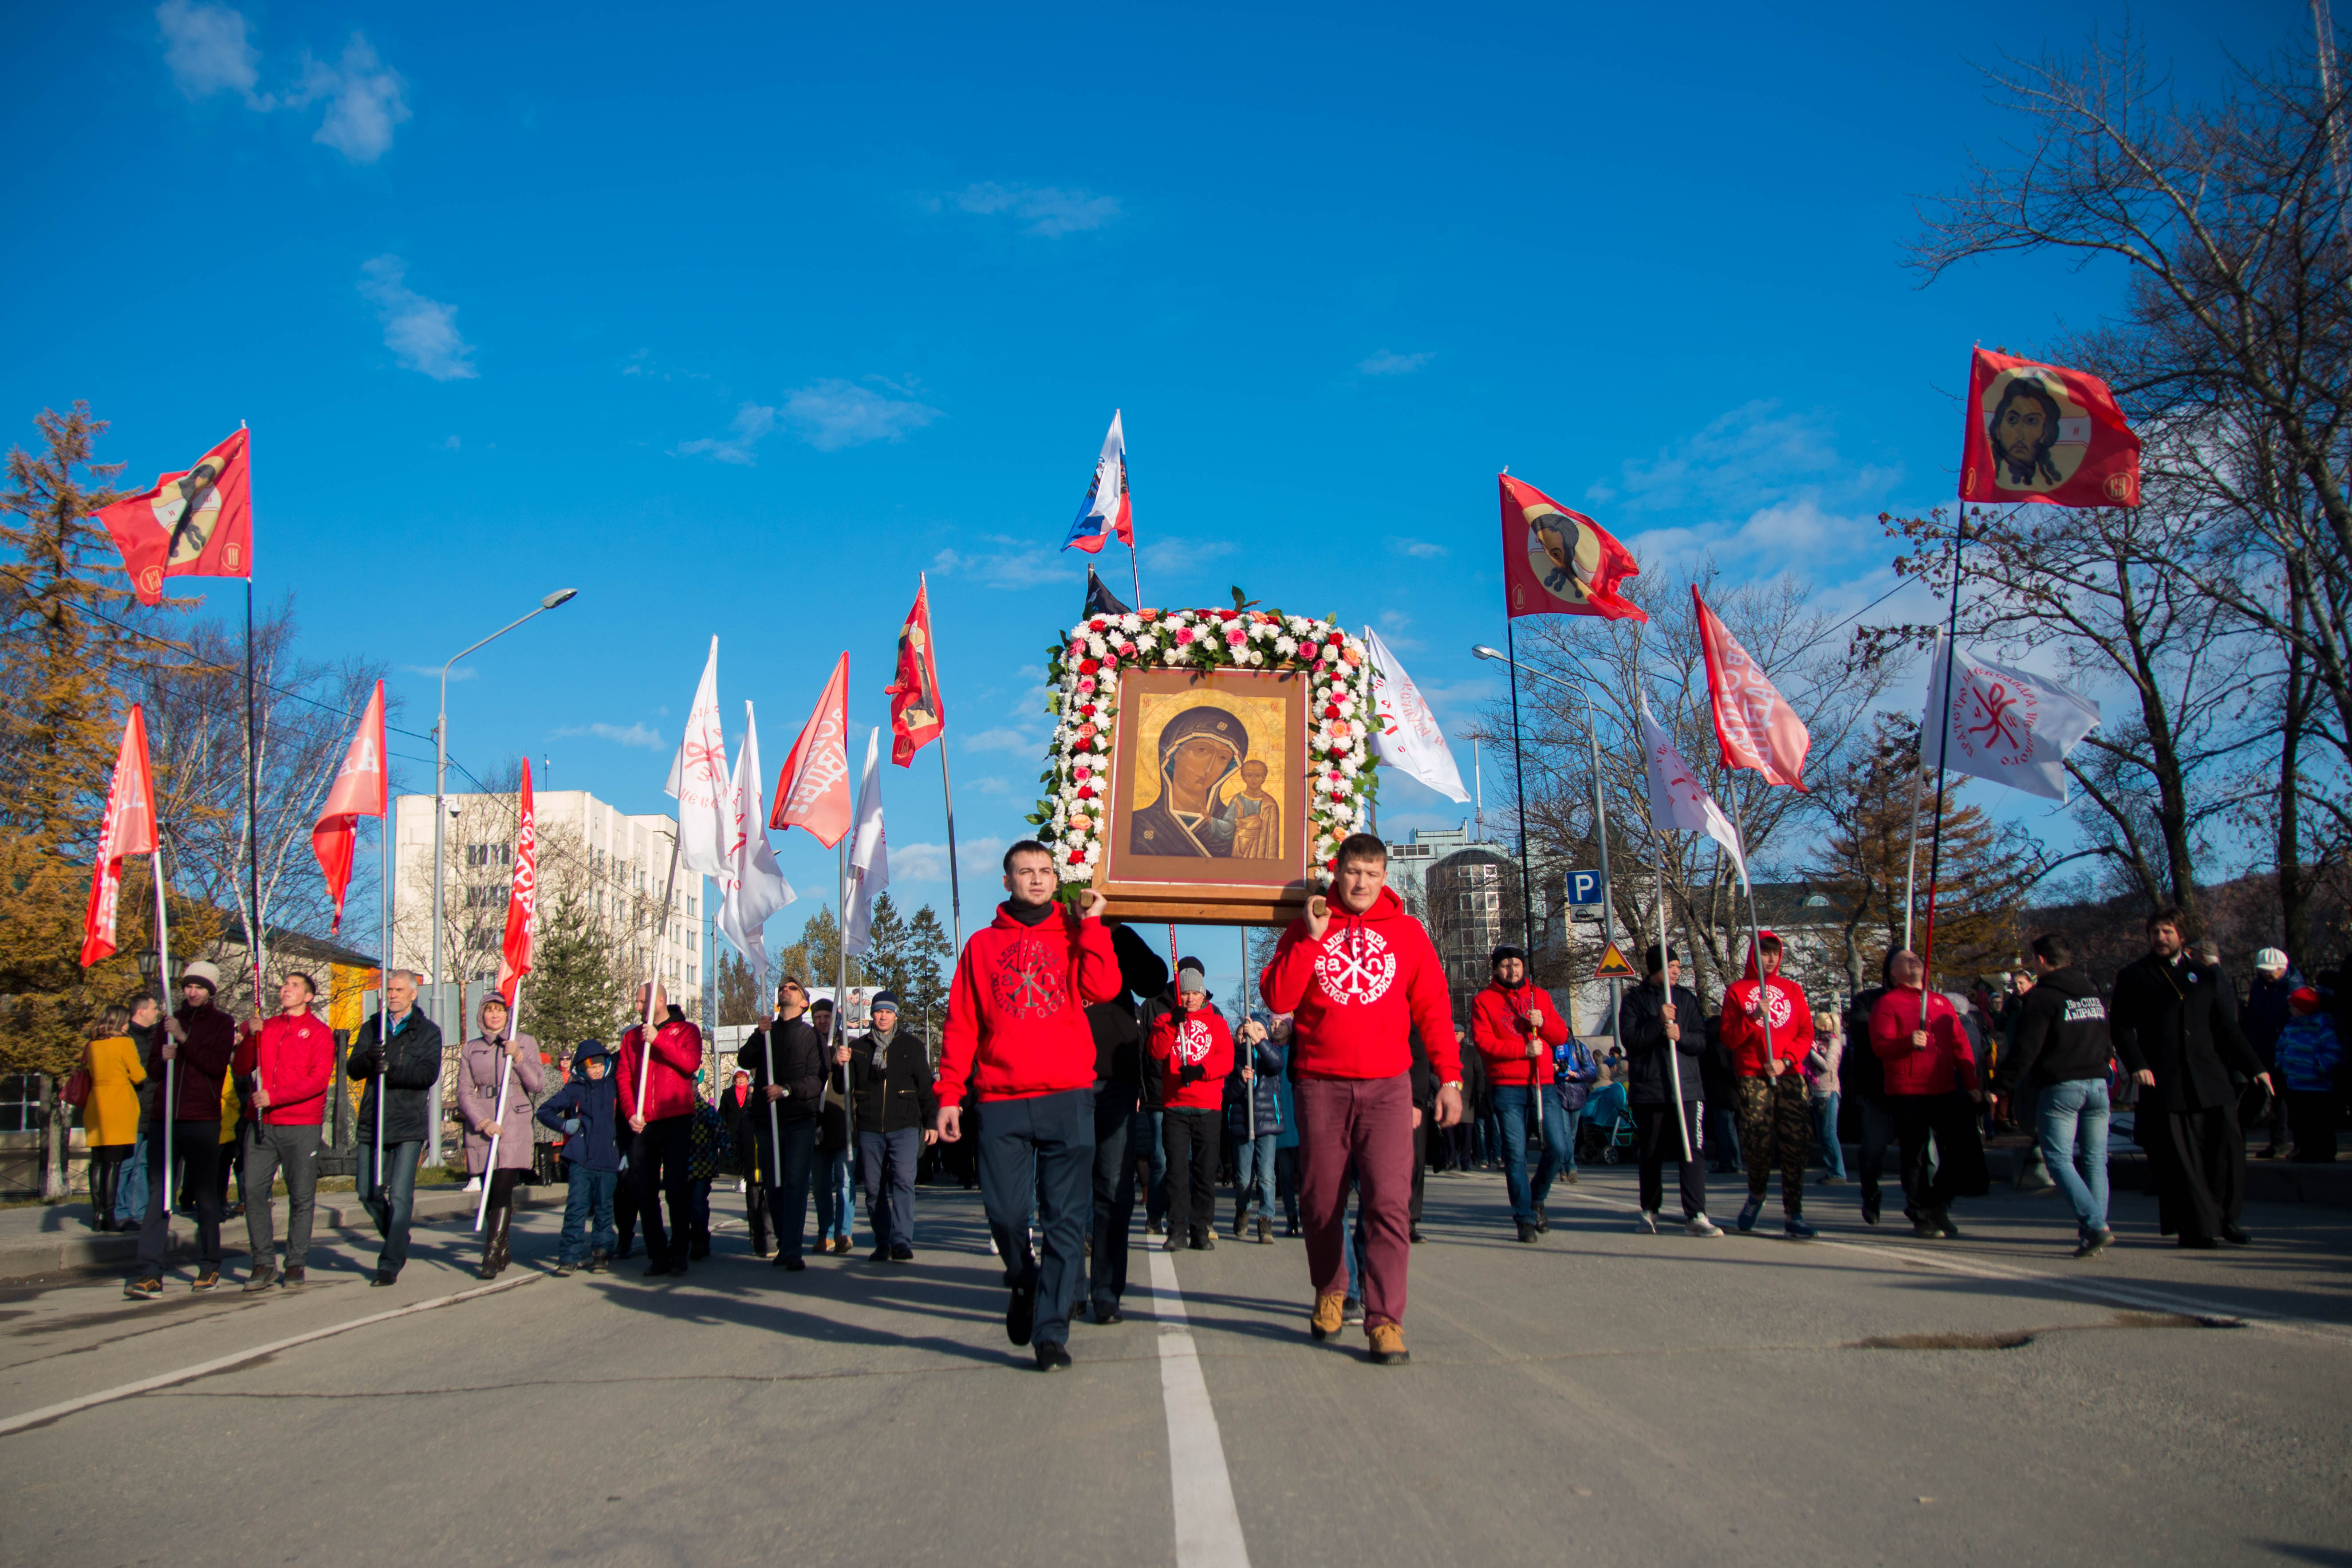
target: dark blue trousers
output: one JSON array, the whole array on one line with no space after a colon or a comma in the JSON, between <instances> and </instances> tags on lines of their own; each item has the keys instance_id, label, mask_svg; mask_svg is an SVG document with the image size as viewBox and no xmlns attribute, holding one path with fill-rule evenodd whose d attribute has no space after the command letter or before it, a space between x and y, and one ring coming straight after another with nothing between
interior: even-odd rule
<instances>
[{"instance_id":1,"label":"dark blue trousers","mask_svg":"<svg viewBox=\"0 0 2352 1568\"><path fill-rule=\"evenodd\" d=\"M1094 1092L1087 1088L1023 1099L984 1101L978 1104L976 1153L984 1207L1010 1286L1032 1284L1035 1290L1032 1343L1067 1343L1069 1312L1085 1268L1084 1249L1091 1214L1091 1178L1095 1148ZM1031 1251L1027 1225L1034 1200L1043 1237L1043 1260Z\"/></svg>"}]
</instances>

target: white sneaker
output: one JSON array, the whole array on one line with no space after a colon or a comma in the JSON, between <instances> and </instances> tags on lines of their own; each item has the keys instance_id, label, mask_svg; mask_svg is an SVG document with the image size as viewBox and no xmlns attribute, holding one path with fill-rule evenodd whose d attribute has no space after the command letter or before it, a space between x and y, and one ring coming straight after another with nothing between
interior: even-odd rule
<instances>
[{"instance_id":1,"label":"white sneaker","mask_svg":"<svg viewBox=\"0 0 2352 1568\"><path fill-rule=\"evenodd\" d=\"M482 1184L480 1177L477 1176L469 1179L462 1190L469 1193L480 1191Z\"/></svg>"},{"instance_id":2,"label":"white sneaker","mask_svg":"<svg viewBox=\"0 0 2352 1568\"><path fill-rule=\"evenodd\" d=\"M1640 1211L1636 1225L1637 1232L1642 1234L1655 1235L1659 1233L1658 1215L1655 1211Z\"/></svg>"},{"instance_id":3,"label":"white sneaker","mask_svg":"<svg viewBox=\"0 0 2352 1568\"><path fill-rule=\"evenodd\" d=\"M1691 1217L1685 1224L1685 1231L1693 1237L1719 1237L1724 1234L1720 1227L1714 1224L1703 1212Z\"/></svg>"},{"instance_id":4,"label":"white sneaker","mask_svg":"<svg viewBox=\"0 0 2352 1568\"><path fill-rule=\"evenodd\" d=\"M736 1190L739 1194L744 1194L748 1191L746 1179L739 1179Z\"/></svg>"}]
</instances>

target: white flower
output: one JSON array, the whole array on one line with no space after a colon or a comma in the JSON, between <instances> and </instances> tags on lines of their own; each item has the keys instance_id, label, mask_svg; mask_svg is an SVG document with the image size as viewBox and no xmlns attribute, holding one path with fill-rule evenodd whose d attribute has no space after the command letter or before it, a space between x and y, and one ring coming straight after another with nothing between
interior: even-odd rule
<instances>
[{"instance_id":1,"label":"white flower","mask_svg":"<svg viewBox=\"0 0 2352 1568\"><path fill-rule=\"evenodd\" d=\"M1142 627L1142 622L1137 615L1131 613L1121 617L1118 623L1121 630L1130 637L1139 633Z\"/></svg>"},{"instance_id":2,"label":"white flower","mask_svg":"<svg viewBox=\"0 0 2352 1568\"><path fill-rule=\"evenodd\" d=\"M1099 843L1089 843L1085 851L1085 864L1091 866L1099 862L1101 850Z\"/></svg>"},{"instance_id":3,"label":"white flower","mask_svg":"<svg viewBox=\"0 0 2352 1568\"><path fill-rule=\"evenodd\" d=\"M1339 763L1339 771L1344 777L1352 778L1359 773L1360 766L1360 762L1352 756Z\"/></svg>"}]
</instances>

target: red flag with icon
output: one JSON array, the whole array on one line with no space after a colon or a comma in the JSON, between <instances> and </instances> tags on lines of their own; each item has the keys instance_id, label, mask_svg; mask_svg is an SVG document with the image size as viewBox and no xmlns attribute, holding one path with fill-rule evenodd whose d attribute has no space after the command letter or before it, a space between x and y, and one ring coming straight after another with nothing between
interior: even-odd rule
<instances>
[{"instance_id":1,"label":"red flag with icon","mask_svg":"<svg viewBox=\"0 0 2352 1568\"><path fill-rule=\"evenodd\" d=\"M927 574L919 577L919 594L898 636L896 678L884 692L891 698L892 760L897 765L908 766L919 749L943 735L944 721L928 602Z\"/></svg>"},{"instance_id":2,"label":"red flag with icon","mask_svg":"<svg viewBox=\"0 0 2352 1568\"><path fill-rule=\"evenodd\" d=\"M2036 502L2073 508L2131 507L2140 504L2140 445L2105 382L2079 370L2053 366L1979 349L1972 355L1959 493L1962 501Z\"/></svg>"},{"instance_id":3,"label":"red flag with icon","mask_svg":"<svg viewBox=\"0 0 2352 1568\"><path fill-rule=\"evenodd\" d=\"M828 848L836 846L851 826L853 808L845 747L845 702L850 657L845 650L817 705L793 745L782 767L769 826L777 829L803 826Z\"/></svg>"},{"instance_id":4,"label":"red flag with icon","mask_svg":"<svg viewBox=\"0 0 2352 1568\"><path fill-rule=\"evenodd\" d=\"M388 807L384 742L383 685L380 679L361 718L341 769L313 828L312 846L331 894L333 909L331 932L338 931L353 862L357 819L362 816L384 817Z\"/></svg>"},{"instance_id":5,"label":"red flag with icon","mask_svg":"<svg viewBox=\"0 0 2352 1568\"><path fill-rule=\"evenodd\" d=\"M1617 585L1640 571L1633 553L1588 517L1564 508L1536 489L1505 474L1499 476L1507 608L1509 616L1542 614L1580 615L1646 622L1647 615L1619 594Z\"/></svg>"},{"instance_id":6,"label":"red flag with icon","mask_svg":"<svg viewBox=\"0 0 2352 1568\"><path fill-rule=\"evenodd\" d=\"M535 927L536 867L535 803L530 764L527 757L522 760L519 800L519 822L514 852L509 908L501 948L497 990L513 1005L520 979L532 970Z\"/></svg>"},{"instance_id":7,"label":"red flag with icon","mask_svg":"<svg viewBox=\"0 0 2352 1568\"><path fill-rule=\"evenodd\" d=\"M1751 768L1762 773L1768 783L1804 791L1801 774L1811 742L1808 730L1761 668L1703 601L1695 584L1692 591L1706 668L1715 728L1726 768Z\"/></svg>"},{"instance_id":8,"label":"red flag with icon","mask_svg":"<svg viewBox=\"0 0 2352 1568\"><path fill-rule=\"evenodd\" d=\"M101 509L98 514L120 552L138 602L151 605L162 603L163 579L180 575L251 579L251 517L248 463L248 432L242 427L203 455L188 471L160 475L153 488Z\"/></svg>"},{"instance_id":9,"label":"red flag with icon","mask_svg":"<svg viewBox=\"0 0 2352 1568\"><path fill-rule=\"evenodd\" d=\"M152 854L158 846L147 741L142 707L134 704L130 710L102 816L98 849L85 919L85 938L79 963L86 968L115 953L122 860L130 854Z\"/></svg>"}]
</instances>

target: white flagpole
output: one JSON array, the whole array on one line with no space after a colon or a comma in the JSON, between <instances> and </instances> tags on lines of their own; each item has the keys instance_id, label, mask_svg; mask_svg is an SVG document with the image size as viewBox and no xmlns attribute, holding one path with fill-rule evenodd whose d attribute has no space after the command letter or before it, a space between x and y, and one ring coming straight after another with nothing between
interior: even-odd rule
<instances>
[{"instance_id":1,"label":"white flagpole","mask_svg":"<svg viewBox=\"0 0 2352 1568\"><path fill-rule=\"evenodd\" d=\"M1741 878L1750 912L1751 929L1751 954L1759 973L1758 1002L1763 1030L1768 1069L1778 1061L1771 1033L1769 981L1760 950L1760 924L1754 898L1752 881L1745 871L1748 846L1735 776L1731 781L1733 803L1734 826L1740 844Z\"/></svg>"},{"instance_id":2,"label":"white flagpole","mask_svg":"<svg viewBox=\"0 0 2352 1568\"><path fill-rule=\"evenodd\" d=\"M151 857L151 878L154 884L156 902L156 927L159 959L159 989L162 993L162 1021L164 1044L171 1044L171 975L168 921L162 833L159 826L156 837L157 847ZM163 1102L162 1109L163 1158L161 1179L167 1255L173 1211L173 1126L176 1112L175 1058L167 1057L164 1063Z\"/></svg>"},{"instance_id":3,"label":"white flagpole","mask_svg":"<svg viewBox=\"0 0 2352 1568\"><path fill-rule=\"evenodd\" d=\"M1662 1005L1672 1007L1672 987L1667 967L1669 949L1667 929L1664 844L1663 836L1656 836L1661 846L1657 867L1657 900ZM1671 1038L1666 1041L1666 1055L1674 1102L1674 1111L1685 1163L1694 1159L1687 1118L1684 1109L1678 1058L1678 1042Z\"/></svg>"},{"instance_id":4,"label":"white flagpole","mask_svg":"<svg viewBox=\"0 0 2352 1568\"><path fill-rule=\"evenodd\" d=\"M489 1145L482 1177L482 1184L474 1227L477 1234L483 1228L492 1183L495 1177L504 1118L507 1111L509 1087L513 1079L512 1060L510 1054L502 1065L500 1081ZM505 1044L520 1037L520 1000L523 976L518 976L515 983L515 992L508 1011L509 1022Z\"/></svg>"},{"instance_id":5,"label":"white flagpole","mask_svg":"<svg viewBox=\"0 0 2352 1568\"><path fill-rule=\"evenodd\" d=\"M676 884L683 827L682 821L678 831L673 835L672 853L666 880L664 900L656 929L641 1032L643 1050L633 1116L642 1119L648 1084L653 1044L655 1000L661 992L660 970Z\"/></svg>"},{"instance_id":6,"label":"white flagpole","mask_svg":"<svg viewBox=\"0 0 2352 1568\"><path fill-rule=\"evenodd\" d=\"M389 1050L388 1033L389 1019L388 991L392 952L389 931L389 829L393 822L389 801L386 811L379 819L380 872L379 879L380 960L377 1021L379 1036L379 1052L383 1066L388 1066ZM385 1104L387 1082L379 1071L375 1127L373 1175L376 1191L385 1191L384 1153Z\"/></svg>"}]
</instances>

